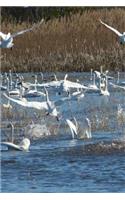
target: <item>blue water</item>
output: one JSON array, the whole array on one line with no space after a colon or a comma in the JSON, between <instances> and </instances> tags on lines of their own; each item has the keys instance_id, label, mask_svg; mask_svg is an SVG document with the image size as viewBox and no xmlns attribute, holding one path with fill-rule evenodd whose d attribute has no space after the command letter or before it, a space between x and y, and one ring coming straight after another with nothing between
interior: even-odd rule
<instances>
[{"instance_id":1,"label":"blue water","mask_svg":"<svg viewBox=\"0 0 125 200\"><path fill-rule=\"evenodd\" d=\"M111 94L108 98L100 97L100 98L95 94L86 94L85 98L78 103L77 101L70 102L70 106L66 103L65 103L57 109L65 116L71 117L71 114L75 115L77 119L82 121L86 115L92 122L92 139L86 140L80 140L76 139L72 140L69 129L65 125L63 121L57 135L53 135L43 139L36 140L32 140L29 152L2 151L1 158L1 192L34 192L32 193L39 192L41 193L46 192L51 193L60 192L67 192L65 193L73 192L78 193L89 192L125 192L125 143L123 137L124 122L119 126L116 118L117 106L120 102L124 108L124 92L110 89ZM80 74L81 81L88 81L88 77L85 73ZM49 128L51 122L55 123L50 117L45 120ZM28 112L29 118L32 118L32 111ZM80 75L78 74L71 74L72 78ZM98 117L98 121L94 120L96 114ZM3 137L5 130L2 128L2 137ZM3 123L8 119L3 119L2 123ZM51 98L55 97L52 92ZM23 109L18 106L14 105L19 109ZM72 113L70 112L70 108L72 108ZM103 122L105 123L103 127Z\"/></svg>"},{"instance_id":2,"label":"blue water","mask_svg":"<svg viewBox=\"0 0 125 200\"><path fill-rule=\"evenodd\" d=\"M33 143L30 151L26 153L22 152L2 152L2 192L125 192L124 182L125 180L125 158L124 160L125 153L121 151L122 152L111 152L110 154L93 152L89 153L84 153L83 142L79 141L65 140L60 138L55 140L42 141Z\"/></svg>"}]
</instances>

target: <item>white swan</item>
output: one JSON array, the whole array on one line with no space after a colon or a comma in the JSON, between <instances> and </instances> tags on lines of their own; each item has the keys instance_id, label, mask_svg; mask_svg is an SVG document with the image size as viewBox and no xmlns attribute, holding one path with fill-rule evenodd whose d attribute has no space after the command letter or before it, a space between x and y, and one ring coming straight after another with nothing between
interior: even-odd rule
<instances>
[{"instance_id":1,"label":"white swan","mask_svg":"<svg viewBox=\"0 0 125 200\"><path fill-rule=\"evenodd\" d=\"M98 86L96 85L95 78L95 72L93 75L93 83L88 85L87 88L88 86L88 91L86 91L90 93L91 92L98 92L99 90ZM91 80L92 80L92 79L91 78Z\"/></svg>"},{"instance_id":2,"label":"white swan","mask_svg":"<svg viewBox=\"0 0 125 200\"><path fill-rule=\"evenodd\" d=\"M12 89L12 80L7 77L6 79L7 81L7 91L10 96L20 96L20 90L16 88L14 89ZM11 83L10 84L10 82L11 82Z\"/></svg>"},{"instance_id":3,"label":"white swan","mask_svg":"<svg viewBox=\"0 0 125 200\"><path fill-rule=\"evenodd\" d=\"M119 38L120 45L121 44L125 44L125 32L121 33L119 31L112 27L103 22L102 21L101 19L100 22L102 24L109 29L115 33Z\"/></svg>"},{"instance_id":4,"label":"white swan","mask_svg":"<svg viewBox=\"0 0 125 200\"><path fill-rule=\"evenodd\" d=\"M6 34L5 34L1 32L0 33L1 38L2 36L2 41L0 41L0 48L12 48L14 44L13 42L13 38L20 35L25 33L26 32L33 30L33 27L22 31L20 31L11 35L10 33Z\"/></svg>"},{"instance_id":5,"label":"white swan","mask_svg":"<svg viewBox=\"0 0 125 200\"><path fill-rule=\"evenodd\" d=\"M30 90L30 89L26 92L23 94L23 97L27 98L34 97L46 96L46 94L37 90L37 86L36 86L38 82L37 79L37 75L35 75L35 84L34 82L35 85L33 90Z\"/></svg>"},{"instance_id":6,"label":"white swan","mask_svg":"<svg viewBox=\"0 0 125 200\"><path fill-rule=\"evenodd\" d=\"M15 150L24 151L28 151L30 146L30 140L28 138L24 138L18 145L16 144L14 144L14 126L11 121L8 126L9 127L11 127L11 142L1 142L1 145L3 145L7 146L9 150Z\"/></svg>"},{"instance_id":7,"label":"white swan","mask_svg":"<svg viewBox=\"0 0 125 200\"><path fill-rule=\"evenodd\" d=\"M27 32L31 31L37 27L35 26L39 26L37 25L33 25L31 28L20 31L13 34L9 33L7 34L0 32L0 36L2 39L2 41L0 41L0 48L12 48L14 44L13 42L13 38L14 38ZM40 24L45 20L42 19L40 23Z\"/></svg>"},{"instance_id":8,"label":"white swan","mask_svg":"<svg viewBox=\"0 0 125 200\"><path fill-rule=\"evenodd\" d=\"M100 79L100 95L109 96L110 94L108 90L108 79L106 75Z\"/></svg>"},{"instance_id":9,"label":"white swan","mask_svg":"<svg viewBox=\"0 0 125 200\"><path fill-rule=\"evenodd\" d=\"M29 149L30 144L30 140L28 138L24 138L18 145L10 142L1 142L1 145L3 145L7 146L10 151L10 149L15 150L24 151L28 151Z\"/></svg>"}]
</instances>

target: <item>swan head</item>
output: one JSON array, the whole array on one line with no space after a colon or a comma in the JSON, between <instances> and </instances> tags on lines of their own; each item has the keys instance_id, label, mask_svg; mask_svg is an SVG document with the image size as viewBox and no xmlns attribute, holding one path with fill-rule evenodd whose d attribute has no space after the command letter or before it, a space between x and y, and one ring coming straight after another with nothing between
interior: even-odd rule
<instances>
[{"instance_id":1,"label":"swan head","mask_svg":"<svg viewBox=\"0 0 125 200\"><path fill-rule=\"evenodd\" d=\"M28 138L24 138L20 143L19 146L22 150L27 151L29 149L30 145L30 140Z\"/></svg>"}]
</instances>

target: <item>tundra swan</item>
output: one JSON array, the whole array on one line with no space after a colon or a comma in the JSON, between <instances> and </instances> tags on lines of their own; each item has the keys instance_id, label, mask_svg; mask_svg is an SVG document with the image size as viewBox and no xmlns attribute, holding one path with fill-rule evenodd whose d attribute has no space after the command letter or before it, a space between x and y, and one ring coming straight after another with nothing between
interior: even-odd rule
<instances>
[{"instance_id":1,"label":"tundra swan","mask_svg":"<svg viewBox=\"0 0 125 200\"><path fill-rule=\"evenodd\" d=\"M115 33L119 38L120 45L121 44L125 44L125 32L121 33L119 31L112 27L108 25L101 20L100 21L101 25L102 24L109 29Z\"/></svg>"},{"instance_id":2,"label":"tundra swan","mask_svg":"<svg viewBox=\"0 0 125 200\"><path fill-rule=\"evenodd\" d=\"M1 145L4 145L8 147L8 149L16 150L23 151L28 151L30 146L30 140L27 138L25 138L17 145L18 144L14 144L14 126L11 121L8 126L9 127L11 127L11 142L1 142Z\"/></svg>"}]
</instances>

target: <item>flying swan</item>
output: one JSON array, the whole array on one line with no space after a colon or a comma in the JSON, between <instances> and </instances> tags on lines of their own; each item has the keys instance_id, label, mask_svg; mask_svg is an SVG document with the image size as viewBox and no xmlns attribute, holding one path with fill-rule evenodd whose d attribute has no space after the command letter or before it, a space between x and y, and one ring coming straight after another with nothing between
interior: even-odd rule
<instances>
[{"instance_id":1,"label":"flying swan","mask_svg":"<svg viewBox=\"0 0 125 200\"><path fill-rule=\"evenodd\" d=\"M112 27L108 25L101 20L100 19L100 23L104 25L106 27L112 31L117 35L118 35L120 44L125 44L125 32L121 33L119 31Z\"/></svg>"},{"instance_id":2,"label":"flying swan","mask_svg":"<svg viewBox=\"0 0 125 200\"><path fill-rule=\"evenodd\" d=\"M0 32L0 36L2 39L0 42L0 48L12 48L14 44L13 42L13 38L14 38L27 32L32 31L35 27L36 29L36 25L33 25L31 28L20 31L13 34L10 33L6 34L2 32ZM45 20L42 19L40 23L40 24Z\"/></svg>"}]
</instances>

